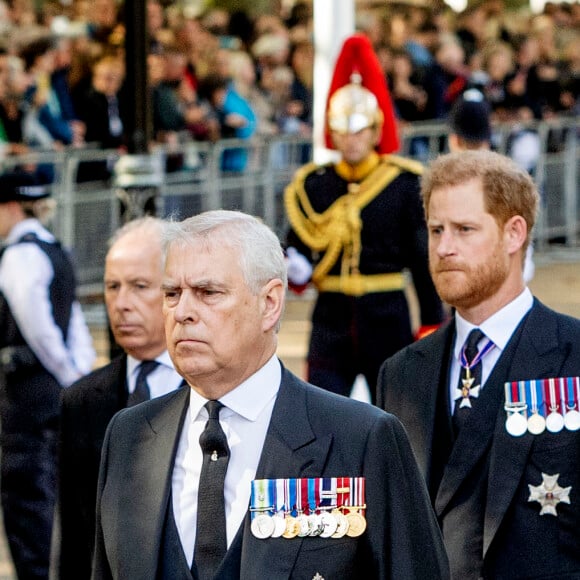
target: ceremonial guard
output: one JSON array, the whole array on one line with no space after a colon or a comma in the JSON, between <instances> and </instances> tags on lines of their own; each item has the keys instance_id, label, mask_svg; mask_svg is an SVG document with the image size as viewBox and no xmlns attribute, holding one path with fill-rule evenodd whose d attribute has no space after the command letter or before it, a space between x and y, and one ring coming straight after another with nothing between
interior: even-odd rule
<instances>
[{"instance_id":1,"label":"ceremonial guard","mask_svg":"<svg viewBox=\"0 0 580 580\"><path fill-rule=\"evenodd\" d=\"M319 293L312 317L312 328L308 356L308 380L318 386L347 396L357 375L364 374L373 397L379 368L384 359L413 341L409 309L405 294L406 278L404 270L410 270L419 301L423 330L442 322L443 310L430 278L427 261L427 237L419 193L420 164L392 154L399 147L392 105L380 66L367 37L357 34L346 40L337 62L329 94L326 119L327 146L339 150L341 157L338 162L324 165L308 164L299 170L285 192L285 205L291 229L287 237L287 250L290 287L300 291L311 281Z\"/></svg>"},{"instance_id":2,"label":"ceremonial guard","mask_svg":"<svg viewBox=\"0 0 580 580\"><path fill-rule=\"evenodd\" d=\"M94 358L91 338L75 295L75 278L72 265L65 251L41 222L48 219L52 206L48 189L37 184L33 176L23 172L0 175L0 237L6 241L0 260L0 359L1 493L4 524L8 543L18 579L48 580L49 574L50 545L57 488L57 437L59 414L59 399L62 389L90 371Z\"/></svg>"}]
</instances>

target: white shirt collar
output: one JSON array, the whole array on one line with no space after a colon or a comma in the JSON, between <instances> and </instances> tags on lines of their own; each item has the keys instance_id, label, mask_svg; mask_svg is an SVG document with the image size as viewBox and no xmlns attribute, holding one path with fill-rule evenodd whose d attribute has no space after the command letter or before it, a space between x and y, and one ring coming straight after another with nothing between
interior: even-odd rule
<instances>
[{"instance_id":1,"label":"white shirt collar","mask_svg":"<svg viewBox=\"0 0 580 580\"><path fill-rule=\"evenodd\" d=\"M49 231L44 228L38 219L34 218L28 218L16 223L9 233L6 239L7 244L15 243L17 241L26 234L31 233L36 234L38 238L44 241L50 242L54 241L54 236Z\"/></svg>"},{"instance_id":2,"label":"white shirt collar","mask_svg":"<svg viewBox=\"0 0 580 580\"><path fill-rule=\"evenodd\" d=\"M131 355L127 355L127 375L128 377L135 373L142 360L137 359ZM161 364L170 368L174 370L174 366L172 361L167 350L165 350L158 356L154 359Z\"/></svg>"},{"instance_id":3,"label":"white shirt collar","mask_svg":"<svg viewBox=\"0 0 580 580\"><path fill-rule=\"evenodd\" d=\"M456 338L454 350L454 356L457 361L459 359L461 349L472 329L476 328L480 328L485 335L495 344L495 347L501 351L505 348L514 331L520 322L533 305L533 296L530 290L526 287L521 294L477 327L464 319L457 312L455 316L456 328Z\"/></svg>"},{"instance_id":4,"label":"white shirt collar","mask_svg":"<svg viewBox=\"0 0 580 580\"><path fill-rule=\"evenodd\" d=\"M234 389L220 398L220 402L231 411L250 421L256 421L269 402L277 395L281 380L281 366L275 354L269 361L255 373ZM190 402L190 415L192 421L196 419L207 400L193 389L191 389Z\"/></svg>"}]
</instances>

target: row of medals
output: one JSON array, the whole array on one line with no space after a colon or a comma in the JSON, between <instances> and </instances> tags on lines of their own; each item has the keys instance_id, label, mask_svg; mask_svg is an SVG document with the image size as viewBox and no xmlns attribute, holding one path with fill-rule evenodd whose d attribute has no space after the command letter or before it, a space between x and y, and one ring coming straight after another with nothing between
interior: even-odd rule
<instances>
[{"instance_id":1,"label":"row of medals","mask_svg":"<svg viewBox=\"0 0 580 580\"><path fill-rule=\"evenodd\" d=\"M506 429L509 434L513 436L520 436L524 434L526 430L535 435L543 433L546 429L552 433L559 433L565 426L568 431L575 431L580 429L580 412L574 409L567 411L564 415L552 409L546 418L536 410L532 410L530 416L526 419L525 414L527 405L522 405L522 408L517 408L517 404L506 405L506 411L508 411L508 417L506 421Z\"/></svg>"},{"instance_id":2,"label":"row of medals","mask_svg":"<svg viewBox=\"0 0 580 580\"><path fill-rule=\"evenodd\" d=\"M274 515L262 513L256 515L251 522L251 530L254 536L261 539L282 537L288 539L299 537L343 538L344 536L355 537L362 535L366 528L366 518L358 511L354 511L356 506L349 506L349 510L346 514L339 508L335 508L330 511L321 511L320 513L300 514L295 517L291 515L278 513ZM357 509L363 509L367 506L361 506Z\"/></svg>"}]
</instances>

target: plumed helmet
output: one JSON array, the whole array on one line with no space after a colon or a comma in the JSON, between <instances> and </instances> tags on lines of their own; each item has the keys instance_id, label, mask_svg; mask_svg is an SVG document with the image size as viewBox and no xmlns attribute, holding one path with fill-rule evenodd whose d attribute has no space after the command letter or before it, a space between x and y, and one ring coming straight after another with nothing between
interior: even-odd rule
<instances>
[{"instance_id":1,"label":"plumed helmet","mask_svg":"<svg viewBox=\"0 0 580 580\"><path fill-rule=\"evenodd\" d=\"M399 144L394 113L384 73L368 37L362 34L355 34L346 39L337 59L327 101L325 131L326 146L333 148L330 132L354 133L366 128L376 126L382 131L377 148L379 153L390 153L399 149Z\"/></svg>"},{"instance_id":2,"label":"plumed helmet","mask_svg":"<svg viewBox=\"0 0 580 580\"><path fill-rule=\"evenodd\" d=\"M342 133L354 133L368 127L381 126L383 122L383 115L375 95L361 85L361 76L355 72L351 77L351 82L337 90L330 98L327 119L330 130Z\"/></svg>"}]
</instances>

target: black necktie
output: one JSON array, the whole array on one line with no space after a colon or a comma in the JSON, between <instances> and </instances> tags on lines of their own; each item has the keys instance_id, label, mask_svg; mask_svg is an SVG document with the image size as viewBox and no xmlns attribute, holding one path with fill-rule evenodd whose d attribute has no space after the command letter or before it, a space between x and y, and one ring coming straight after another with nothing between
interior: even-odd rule
<instances>
[{"instance_id":1,"label":"black necktie","mask_svg":"<svg viewBox=\"0 0 580 580\"><path fill-rule=\"evenodd\" d=\"M475 365L471 366L479 353L477 346L479 342L485 335L480 329L476 328L471 331L464 345L463 350L464 356L469 366L467 367L462 366L460 372L459 383L457 389L457 395L459 395L455 401L453 420L453 426L456 434L458 433L468 416L473 404L479 394L479 390L481 386L482 372L482 364L480 359Z\"/></svg>"},{"instance_id":2,"label":"black necktie","mask_svg":"<svg viewBox=\"0 0 580 580\"><path fill-rule=\"evenodd\" d=\"M132 393L129 394L127 406L132 406L150 399L150 392L147 380L150 373L155 370L159 364L156 360L146 360L141 362L136 380L135 389Z\"/></svg>"},{"instance_id":3,"label":"black necktie","mask_svg":"<svg viewBox=\"0 0 580 580\"><path fill-rule=\"evenodd\" d=\"M197 522L194 559L198 574L200 580L208 580L213 578L227 550L226 521L225 513L224 484L230 453L226 436L219 422L219 411L223 406L219 401L211 400L205 404L209 416L208 420L199 440L203 455L203 462L199 481Z\"/></svg>"}]
</instances>

